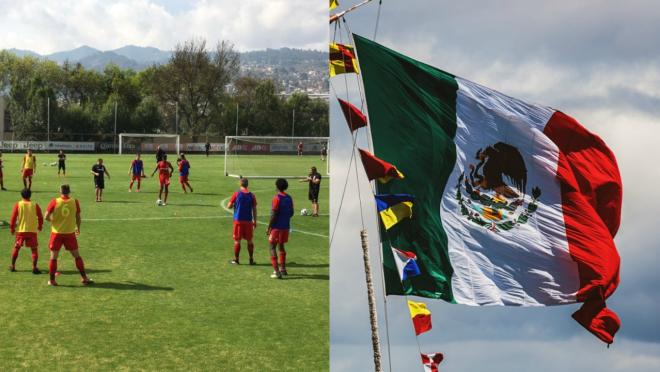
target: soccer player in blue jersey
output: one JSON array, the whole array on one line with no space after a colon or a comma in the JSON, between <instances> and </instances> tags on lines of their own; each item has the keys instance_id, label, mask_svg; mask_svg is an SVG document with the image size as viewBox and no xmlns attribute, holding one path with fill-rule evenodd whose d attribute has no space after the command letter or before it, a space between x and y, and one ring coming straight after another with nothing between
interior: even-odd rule
<instances>
[{"instance_id":1,"label":"soccer player in blue jersey","mask_svg":"<svg viewBox=\"0 0 660 372\"><path fill-rule=\"evenodd\" d=\"M190 168L190 164L186 158L184 153L180 153L180 158L177 162L178 164L179 176L179 180L184 192L187 193L186 186L189 188L191 193L193 192L193 189L189 183L188 179Z\"/></svg>"},{"instance_id":2,"label":"soccer player in blue jersey","mask_svg":"<svg viewBox=\"0 0 660 372\"><path fill-rule=\"evenodd\" d=\"M230 262L233 264L239 264L239 256L241 248L240 241L244 238L247 242L247 247L249 255L249 262L251 266L255 264L253 257L254 250L253 237L253 232L257 224L257 204L256 197L248 189L248 179L242 177L239 182L241 188L233 194L228 203L228 208L234 208L233 236L234 244L234 259Z\"/></svg>"},{"instance_id":3,"label":"soccer player in blue jersey","mask_svg":"<svg viewBox=\"0 0 660 372\"><path fill-rule=\"evenodd\" d=\"M284 244L288 242L288 238L290 226L290 220L294 213L293 199L285 192L288 187L288 183L286 179L280 178L276 180L277 194L273 197L272 202L271 218L266 232L269 237L271 263L274 271L270 278L282 279L282 276L288 274L286 268L286 253ZM278 265L276 248L279 246L279 267Z\"/></svg>"},{"instance_id":4,"label":"soccer player in blue jersey","mask_svg":"<svg viewBox=\"0 0 660 372\"><path fill-rule=\"evenodd\" d=\"M144 170L144 166L139 153L137 153L135 159L131 163L128 174L132 177L130 182L128 191L131 192L135 180L137 180L137 188L136 192L140 192L141 182L141 178L145 177Z\"/></svg>"}]
</instances>

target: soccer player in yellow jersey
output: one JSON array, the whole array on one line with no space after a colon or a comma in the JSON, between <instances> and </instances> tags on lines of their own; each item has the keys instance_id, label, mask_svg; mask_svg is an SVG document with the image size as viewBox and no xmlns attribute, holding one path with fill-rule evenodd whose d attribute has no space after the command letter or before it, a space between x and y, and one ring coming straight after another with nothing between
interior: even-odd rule
<instances>
[{"instance_id":1,"label":"soccer player in yellow jersey","mask_svg":"<svg viewBox=\"0 0 660 372\"><path fill-rule=\"evenodd\" d=\"M66 184L60 187L61 196L52 200L48 205L45 219L51 222L51 235L49 243L50 256L49 269L49 274L50 278L48 284L52 286L57 286L55 279L57 268L57 261L60 250L63 244L65 249L69 251L75 260L75 264L81 275L81 281L84 286L93 283L91 279L87 277L82 257L80 257L78 248L77 237L80 233L81 218L80 215L80 206L78 200L70 197L70 186Z\"/></svg>"},{"instance_id":2,"label":"soccer player in yellow jersey","mask_svg":"<svg viewBox=\"0 0 660 372\"><path fill-rule=\"evenodd\" d=\"M25 188L31 189L32 183L32 178L36 171L36 156L34 156L31 149L28 149L26 154L23 159L21 170L24 187Z\"/></svg>"},{"instance_id":3,"label":"soccer player in yellow jersey","mask_svg":"<svg viewBox=\"0 0 660 372\"><path fill-rule=\"evenodd\" d=\"M31 196L31 190L26 188L21 191L22 200L18 202L14 205L10 221L10 231L12 235L16 235L15 243L11 257L11 264L8 271L16 272L15 266L19 251L22 246L30 247L32 252L32 270L33 274L42 274L37 266L38 256L38 242L37 233L42 230L43 222L43 217L41 209L37 203L30 200Z\"/></svg>"}]
</instances>

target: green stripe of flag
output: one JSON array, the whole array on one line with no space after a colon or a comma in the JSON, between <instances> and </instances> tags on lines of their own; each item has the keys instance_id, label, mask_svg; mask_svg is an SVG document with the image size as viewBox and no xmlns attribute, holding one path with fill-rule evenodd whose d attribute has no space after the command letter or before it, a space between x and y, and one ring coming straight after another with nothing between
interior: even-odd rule
<instances>
[{"instance_id":1,"label":"green stripe of flag","mask_svg":"<svg viewBox=\"0 0 660 372\"><path fill-rule=\"evenodd\" d=\"M458 87L453 75L409 58L355 34L355 43L363 80L375 153L377 157L393 164L407 177L402 180L394 180L386 184L377 184L378 194L411 194L415 196L412 219L402 221L388 230L381 229L385 281L387 294L400 295L404 294L443 299L452 302L451 279L453 271L448 257L447 236L443 228L439 210L445 185L456 161L456 152L453 140L456 132L456 94ZM391 247L415 252L422 274L401 284L392 253Z\"/></svg>"}]
</instances>

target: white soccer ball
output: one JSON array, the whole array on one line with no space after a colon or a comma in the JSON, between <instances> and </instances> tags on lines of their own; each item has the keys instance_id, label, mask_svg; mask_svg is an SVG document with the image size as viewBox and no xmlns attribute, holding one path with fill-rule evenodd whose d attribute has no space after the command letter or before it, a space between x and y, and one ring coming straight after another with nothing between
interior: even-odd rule
<instances>
[{"instance_id":1,"label":"white soccer ball","mask_svg":"<svg viewBox=\"0 0 660 372\"><path fill-rule=\"evenodd\" d=\"M161 199L158 199L156 202L157 205L160 206L161 206L163 202L162 201Z\"/></svg>"},{"instance_id":2,"label":"white soccer ball","mask_svg":"<svg viewBox=\"0 0 660 372\"><path fill-rule=\"evenodd\" d=\"M309 211L308 210L303 208L300 212L301 217L302 216L306 216L309 215Z\"/></svg>"}]
</instances>

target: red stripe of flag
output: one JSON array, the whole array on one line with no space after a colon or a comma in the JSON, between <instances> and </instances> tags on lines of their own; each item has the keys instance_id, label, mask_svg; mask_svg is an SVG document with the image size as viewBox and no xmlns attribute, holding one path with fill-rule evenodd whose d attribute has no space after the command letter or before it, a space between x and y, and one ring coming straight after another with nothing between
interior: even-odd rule
<instances>
[{"instance_id":1,"label":"red stripe of flag","mask_svg":"<svg viewBox=\"0 0 660 372\"><path fill-rule=\"evenodd\" d=\"M561 186L562 207L569 251L573 259L577 263L580 280L580 287L577 293L578 301L584 302L583 306L573 314L574 319L603 341L610 344L621 323L617 315L606 307L605 301L618 286L620 259L613 240L620 223L622 196L622 184L616 160L612 152L599 137L589 132L574 119L560 112L555 112L544 129L544 133L558 146L560 152L557 173L557 179Z\"/></svg>"}]
</instances>

